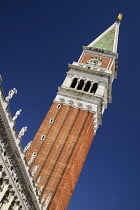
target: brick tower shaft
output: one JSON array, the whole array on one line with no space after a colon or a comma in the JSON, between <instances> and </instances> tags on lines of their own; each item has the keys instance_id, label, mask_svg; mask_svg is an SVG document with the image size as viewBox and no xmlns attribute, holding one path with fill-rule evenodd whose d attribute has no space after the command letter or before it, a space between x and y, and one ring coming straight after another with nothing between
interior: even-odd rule
<instances>
[{"instance_id":1,"label":"brick tower shaft","mask_svg":"<svg viewBox=\"0 0 140 210\"><path fill-rule=\"evenodd\" d=\"M50 202L50 209L65 209L68 204L70 198L73 191L85 159L93 138L93 114L87 111L81 110L78 108L74 108L69 105L62 105L57 103L53 103L41 126L34 139L32 143L31 149L27 153L27 160L29 161L33 153L38 154L30 165L31 172L35 166L39 166L34 176L35 183L39 178L41 178L37 186L39 190L42 186L41 198L46 195L52 194L53 203ZM45 140L41 140L42 136L45 136ZM51 119L54 122L50 122Z\"/></svg>"}]
</instances>

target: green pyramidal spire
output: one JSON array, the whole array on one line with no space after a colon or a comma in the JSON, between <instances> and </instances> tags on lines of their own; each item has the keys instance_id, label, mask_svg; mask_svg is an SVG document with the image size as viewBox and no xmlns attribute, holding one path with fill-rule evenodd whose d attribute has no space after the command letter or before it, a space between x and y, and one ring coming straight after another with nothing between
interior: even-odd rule
<instances>
[{"instance_id":1,"label":"green pyramidal spire","mask_svg":"<svg viewBox=\"0 0 140 210\"><path fill-rule=\"evenodd\" d=\"M106 50L113 51L113 47L114 43L115 31L116 27L114 24L114 27L109 31L101 38L94 44L91 46L93 47Z\"/></svg>"},{"instance_id":2,"label":"green pyramidal spire","mask_svg":"<svg viewBox=\"0 0 140 210\"><path fill-rule=\"evenodd\" d=\"M93 47L105 50L111 51L116 53L117 51L118 38L119 32L120 19L116 19L118 20L104 32L97 38L91 43L87 46L89 47Z\"/></svg>"}]
</instances>

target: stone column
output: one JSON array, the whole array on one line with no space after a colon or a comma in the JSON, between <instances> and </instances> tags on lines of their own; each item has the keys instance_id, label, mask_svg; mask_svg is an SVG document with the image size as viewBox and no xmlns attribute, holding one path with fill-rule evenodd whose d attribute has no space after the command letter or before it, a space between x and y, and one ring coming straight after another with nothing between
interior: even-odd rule
<instances>
[{"instance_id":1,"label":"stone column","mask_svg":"<svg viewBox=\"0 0 140 210\"><path fill-rule=\"evenodd\" d=\"M93 81L89 81L91 82L91 85L88 91L89 94L93 86L94 82Z\"/></svg>"},{"instance_id":2,"label":"stone column","mask_svg":"<svg viewBox=\"0 0 140 210\"><path fill-rule=\"evenodd\" d=\"M80 77L77 81L77 83L75 87L76 90L80 82Z\"/></svg>"},{"instance_id":3,"label":"stone column","mask_svg":"<svg viewBox=\"0 0 140 210\"><path fill-rule=\"evenodd\" d=\"M87 81L88 80L84 79L84 84L82 88L82 90L83 92L86 85Z\"/></svg>"}]
</instances>

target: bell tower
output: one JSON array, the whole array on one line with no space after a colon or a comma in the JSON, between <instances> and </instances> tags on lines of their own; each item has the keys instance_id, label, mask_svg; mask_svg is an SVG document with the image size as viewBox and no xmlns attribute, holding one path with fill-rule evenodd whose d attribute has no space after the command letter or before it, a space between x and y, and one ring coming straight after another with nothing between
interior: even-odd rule
<instances>
[{"instance_id":1,"label":"bell tower","mask_svg":"<svg viewBox=\"0 0 140 210\"><path fill-rule=\"evenodd\" d=\"M30 166L30 171L33 177L44 209L55 210L65 210L67 207L71 196L77 181L91 144L98 127L102 122L102 115L107 107L107 103L111 101L111 97L112 83L117 74L118 60L117 48L120 20L122 16L120 13L116 22L90 44L82 49L83 51L78 61L68 65L68 71L65 79L62 85L58 88L58 92L50 108L31 144L26 154L27 161Z\"/></svg>"}]
</instances>

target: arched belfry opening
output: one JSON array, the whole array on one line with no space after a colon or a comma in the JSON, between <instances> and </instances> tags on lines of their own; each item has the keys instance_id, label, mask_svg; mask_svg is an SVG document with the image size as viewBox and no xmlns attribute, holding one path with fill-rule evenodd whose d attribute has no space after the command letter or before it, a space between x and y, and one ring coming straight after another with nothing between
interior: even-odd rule
<instances>
[{"instance_id":1,"label":"arched belfry opening","mask_svg":"<svg viewBox=\"0 0 140 210\"><path fill-rule=\"evenodd\" d=\"M74 78L72 82L70 87L73 88L75 88L77 84L78 80L77 78Z\"/></svg>"},{"instance_id":2,"label":"arched belfry opening","mask_svg":"<svg viewBox=\"0 0 140 210\"><path fill-rule=\"evenodd\" d=\"M91 86L91 82L89 81L88 80L85 86L84 91L88 92Z\"/></svg>"},{"instance_id":3,"label":"arched belfry opening","mask_svg":"<svg viewBox=\"0 0 140 210\"><path fill-rule=\"evenodd\" d=\"M84 84L84 80L80 80L79 84L78 85L77 89L80 90L82 89Z\"/></svg>"},{"instance_id":4,"label":"arched belfry opening","mask_svg":"<svg viewBox=\"0 0 140 210\"><path fill-rule=\"evenodd\" d=\"M98 87L98 83L94 83L91 89L90 93L95 93Z\"/></svg>"}]
</instances>

